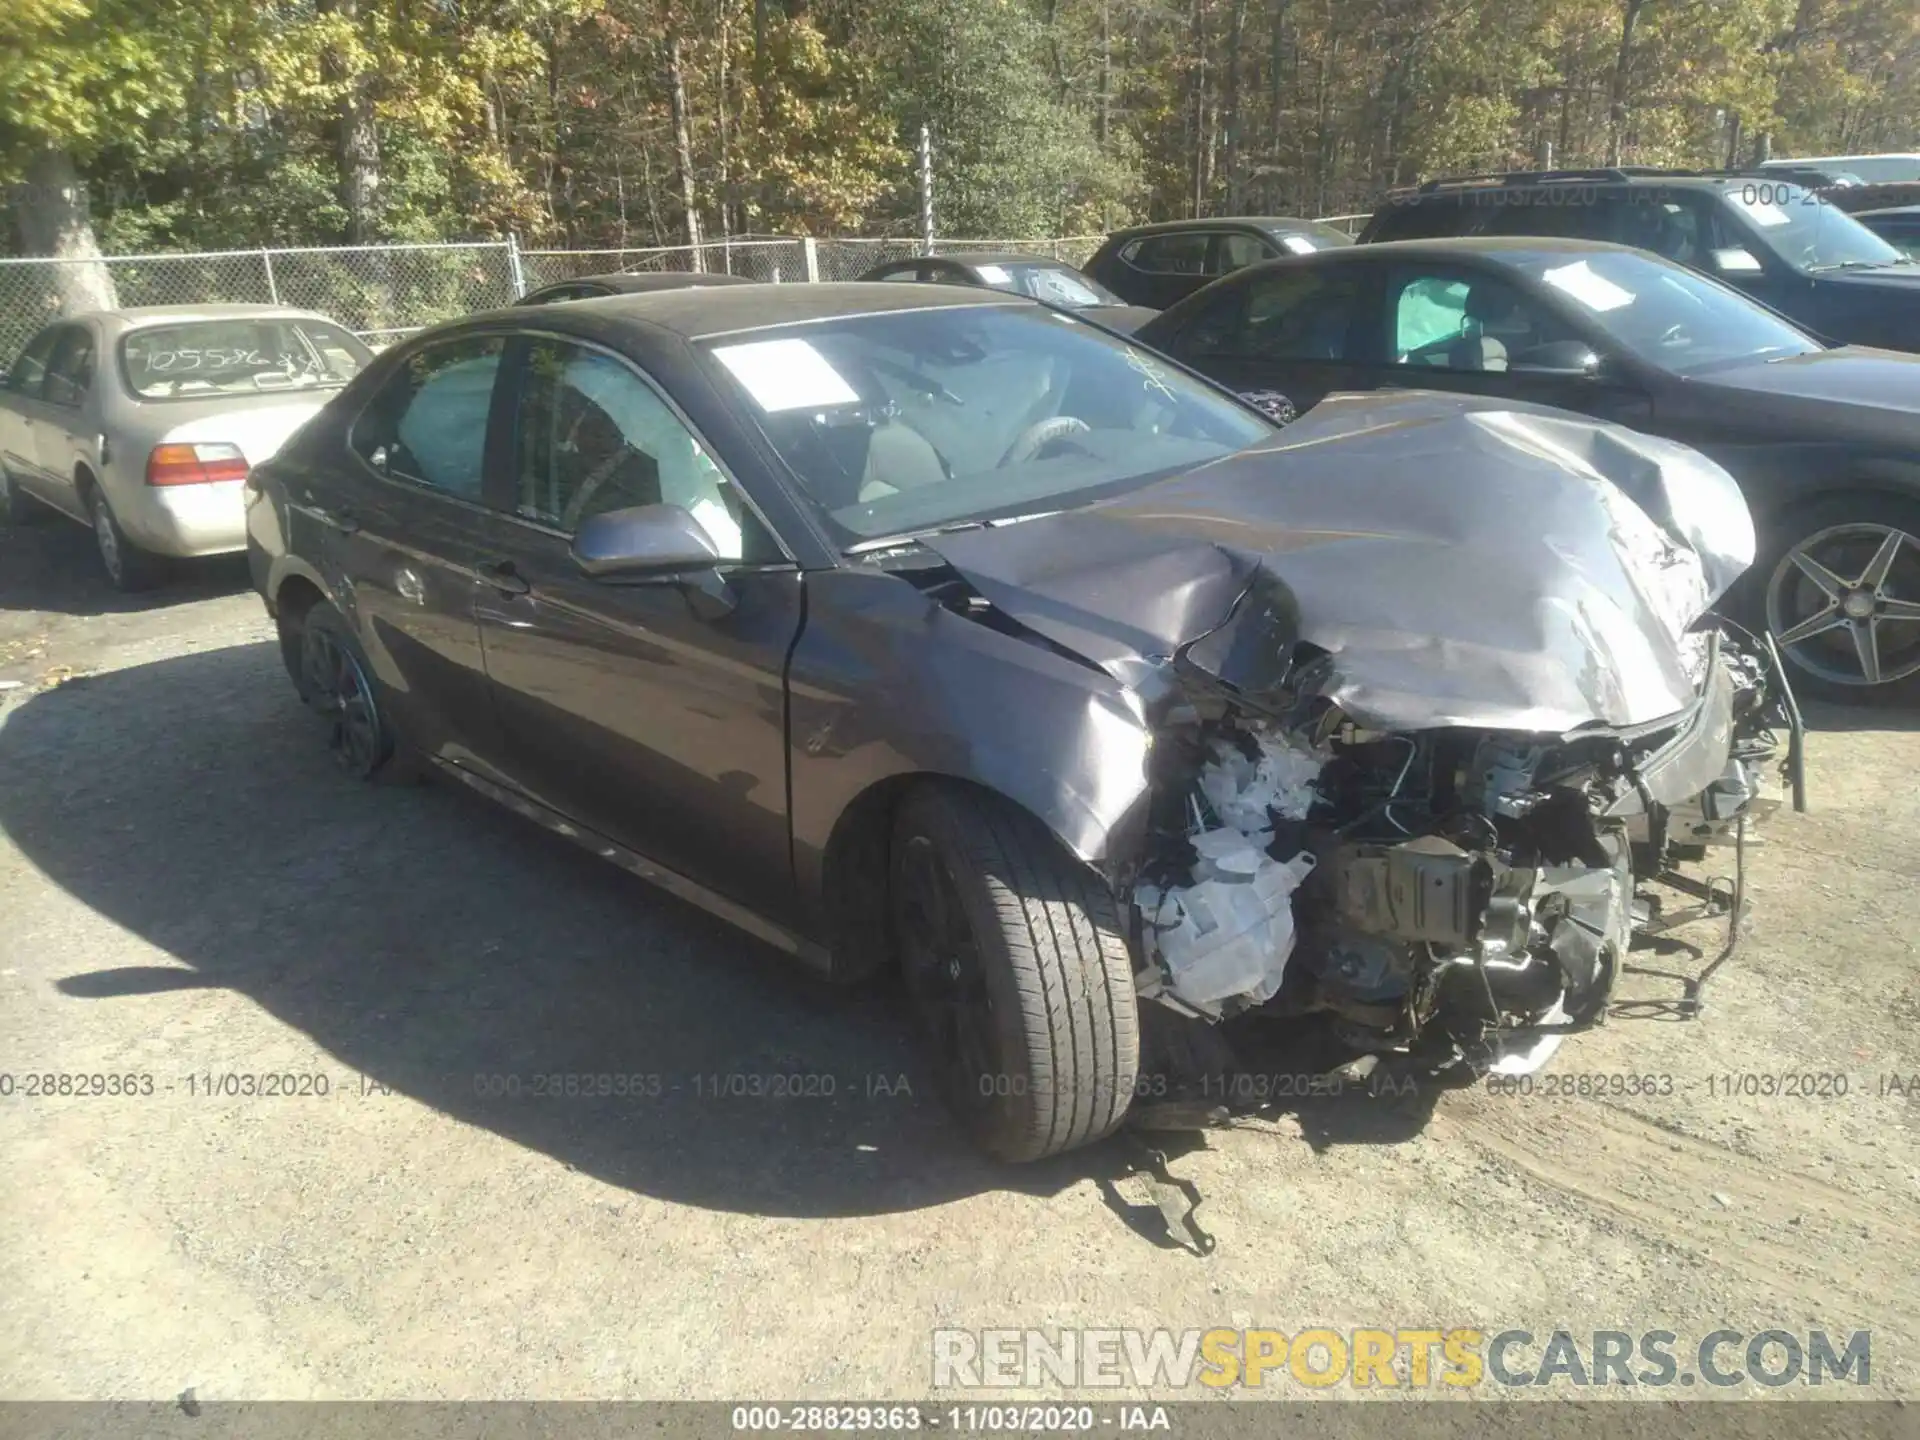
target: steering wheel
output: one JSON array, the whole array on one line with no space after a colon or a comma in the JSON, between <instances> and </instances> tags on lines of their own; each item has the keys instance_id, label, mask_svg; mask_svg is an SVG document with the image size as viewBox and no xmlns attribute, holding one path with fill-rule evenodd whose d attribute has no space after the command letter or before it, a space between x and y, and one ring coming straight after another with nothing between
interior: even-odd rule
<instances>
[{"instance_id":1,"label":"steering wheel","mask_svg":"<svg viewBox=\"0 0 1920 1440\"><path fill-rule=\"evenodd\" d=\"M1023 430L1014 440L998 463L1000 469L1033 459L1050 443L1068 436L1091 432L1091 426L1077 416L1057 415L1036 422Z\"/></svg>"}]
</instances>

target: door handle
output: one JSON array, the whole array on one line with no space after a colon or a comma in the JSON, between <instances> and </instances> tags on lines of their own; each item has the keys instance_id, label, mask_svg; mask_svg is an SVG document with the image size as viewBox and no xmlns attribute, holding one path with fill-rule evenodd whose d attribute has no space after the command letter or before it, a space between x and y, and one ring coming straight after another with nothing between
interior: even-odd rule
<instances>
[{"instance_id":1,"label":"door handle","mask_svg":"<svg viewBox=\"0 0 1920 1440\"><path fill-rule=\"evenodd\" d=\"M512 560L504 559L483 564L480 569L486 583L502 595L520 595L528 593L531 589L530 582L519 574Z\"/></svg>"}]
</instances>

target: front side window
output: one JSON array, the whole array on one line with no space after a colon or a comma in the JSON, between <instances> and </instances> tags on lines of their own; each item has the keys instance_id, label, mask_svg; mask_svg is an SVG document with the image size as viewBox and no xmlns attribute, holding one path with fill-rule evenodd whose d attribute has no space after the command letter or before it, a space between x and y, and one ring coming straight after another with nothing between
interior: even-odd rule
<instances>
[{"instance_id":1,"label":"front side window","mask_svg":"<svg viewBox=\"0 0 1920 1440\"><path fill-rule=\"evenodd\" d=\"M1209 233L1185 231L1152 236L1135 242L1123 253L1122 258L1139 270L1154 273L1196 275L1205 274L1211 237Z\"/></svg>"},{"instance_id":2,"label":"front side window","mask_svg":"<svg viewBox=\"0 0 1920 1440\"><path fill-rule=\"evenodd\" d=\"M1908 263L1903 255L1881 238L1812 191L1787 183L1762 179L1728 186L1721 198L1730 213L1745 222L1743 226L1791 267L1813 272L1846 268L1877 268Z\"/></svg>"},{"instance_id":3,"label":"front side window","mask_svg":"<svg viewBox=\"0 0 1920 1440\"><path fill-rule=\"evenodd\" d=\"M342 387L372 358L372 352L357 338L329 322L289 317L247 317L147 327L129 332L120 342L120 358L128 390L141 399L204 398L210 395L246 395Z\"/></svg>"},{"instance_id":4,"label":"front side window","mask_svg":"<svg viewBox=\"0 0 1920 1440\"><path fill-rule=\"evenodd\" d=\"M483 501L484 458L490 408L504 343L499 335L469 336L430 344L410 354L353 423L348 444L376 472L436 489L476 504Z\"/></svg>"},{"instance_id":5,"label":"front side window","mask_svg":"<svg viewBox=\"0 0 1920 1440\"><path fill-rule=\"evenodd\" d=\"M640 376L615 357L558 340L537 340L528 345L525 381L518 404L514 448L514 510L524 518L572 533L585 518L615 510L663 503L682 507L700 523L722 559L757 561L778 560L778 551L694 434Z\"/></svg>"},{"instance_id":6,"label":"front side window","mask_svg":"<svg viewBox=\"0 0 1920 1440\"><path fill-rule=\"evenodd\" d=\"M1272 252L1259 239L1240 233L1228 233L1220 236L1214 259L1214 273L1224 274L1272 258Z\"/></svg>"},{"instance_id":7,"label":"front side window","mask_svg":"<svg viewBox=\"0 0 1920 1440\"><path fill-rule=\"evenodd\" d=\"M70 408L81 406L92 383L94 368L94 342L91 332L83 325L73 325L65 331L49 360L42 393L47 402Z\"/></svg>"},{"instance_id":8,"label":"front side window","mask_svg":"<svg viewBox=\"0 0 1920 1440\"><path fill-rule=\"evenodd\" d=\"M1393 331L1392 360L1398 364L1456 371L1496 373L1531 365L1560 365L1582 345L1576 332L1509 281L1493 276L1408 271L1396 276L1388 292Z\"/></svg>"},{"instance_id":9,"label":"front side window","mask_svg":"<svg viewBox=\"0 0 1920 1440\"><path fill-rule=\"evenodd\" d=\"M1689 269L1641 253L1607 251L1578 256L1537 254L1519 266L1544 288L1588 318L1622 346L1659 367L1684 375L1727 365L1811 353L1821 348L1816 341L1736 290Z\"/></svg>"},{"instance_id":10,"label":"front side window","mask_svg":"<svg viewBox=\"0 0 1920 1440\"><path fill-rule=\"evenodd\" d=\"M9 390L36 398L40 396L49 360L56 345L69 327L53 326L41 331L30 340L10 369L6 383Z\"/></svg>"},{"instance_id":11,"label":"front side window","mask_svg":"<svg viewBox=\"0 0 1920 1440\"><path fill-rule=\"evenodd\" d=\"M726 338L703 346L842 544L1080 503L1237 451L1271 434L1272 427L1222 394L1139 348L1057 311L1030 306L990 304L859 316Z\"/></svg>"}]
</instances>

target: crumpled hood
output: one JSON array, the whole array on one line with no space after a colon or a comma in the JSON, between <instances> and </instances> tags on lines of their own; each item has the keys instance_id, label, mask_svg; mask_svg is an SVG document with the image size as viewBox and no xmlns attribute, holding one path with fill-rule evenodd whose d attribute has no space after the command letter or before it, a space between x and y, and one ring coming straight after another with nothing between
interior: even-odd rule
<instances>
[{"instance_id":1,"label":"crumpled hood","mask_svg":"<svg viewBox=\"0 0 1920 1440\"><path fill-rule=\"evenodd\" d=\"M1544 408L1420 392L1333 397L1265 444L1108 502L995 528L942 535L927 542L997 608L1132 685L1142 685L1180 647L1209 636L1189 657L1233 684L1298 638L1330 651L1334 676L1324 691L1364 724L1401 731L1458 725L1560 732L1593 723L1637 725L1681 712L1697 693L1680 637L1753 559L1751 515L1730 475L1698 453L1669 442ZM1297 633L1288 630L1286 591L1297 608ZM1261 603L1239 603L1255 588Z\"/></svg>"}]
</instances>

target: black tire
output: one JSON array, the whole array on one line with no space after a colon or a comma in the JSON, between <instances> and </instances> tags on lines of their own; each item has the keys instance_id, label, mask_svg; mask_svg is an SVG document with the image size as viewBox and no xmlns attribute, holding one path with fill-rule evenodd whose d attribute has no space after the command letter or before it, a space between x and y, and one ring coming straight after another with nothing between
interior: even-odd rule
<instances>
[{"instance_id":1,"label":"black tire","mask_svg":"<svg viewBox=\"0 0 1920 1440\"><path fill-rule=\"evenodd\" d=\"M1920 698L1920 604L1920 501L1869 493L1836 495L1780 516L1754 565L1746 606L1751 620L1773 632L1797 695L1845 704L1906 703ZM1871 595L1866 584L1881 546L1892 543L1892 567ZM1824 580L1802 568L1795 554L1806 555L1827 576ZM1838 601L1826 592L1834 581L1842 582ZM1867 646L1880 679L1870 680ZM1857 617L1847 607L1851 602L1872 613ZM1807 635L1805 627L1824 623L1830 627Z\"/></svg>"},{"instance_id":2,"label":"black tire","mask_svg":"<svg viewBox=\"0 0 1920 1440\"><path fill-rule=\"evenodd\" d=\"M0 466L0 526L17 527L33 523L43 518L49 513L48 508L27 497L18 487L4 466Z\"/></svg>"},{"instance_id":3,"label":"black tire","mask_svg":"<svg viewBox=\"0 0 1920 1440\"><path fill-rule=\"evenodd\" d=\"M1133 1097L1139 1063L1139 1020L1130 955L1116 899L1102 878L1080 863L1033 817L989 795L958 785L926 784L909 793L895 815L889 891L893 932L907 987L947 1100L979 1146L1004 1161L1030 1161L1089 1144L1119 1126Z\"/></svg>"},{"instance_id":4,"label":"black tire","mask_svg":"<svg viewBox=\"0 0 1920 1440\"><path fill-rule=\"evenodd\" d=\"M87 487L86 498L97 550L110 585L122 593L137 593L154 588L163 578L161 558L136 548L119 525L102 490L96 483Z\"/></svg>"},{"instance_id":5,"label":"black tire","mask_svg":"<svg viewBox=\"0 0 1920 1440\"><path fill-rule=\"evenodd\" d=\"M296 685L304 702L327 723L327 744L346 773L362 780L373 780L389 767L400 747L363 651L345 618L331 604L320 602L307 610L301 630L302 669Z\"/></svg>"}]
</instances>

